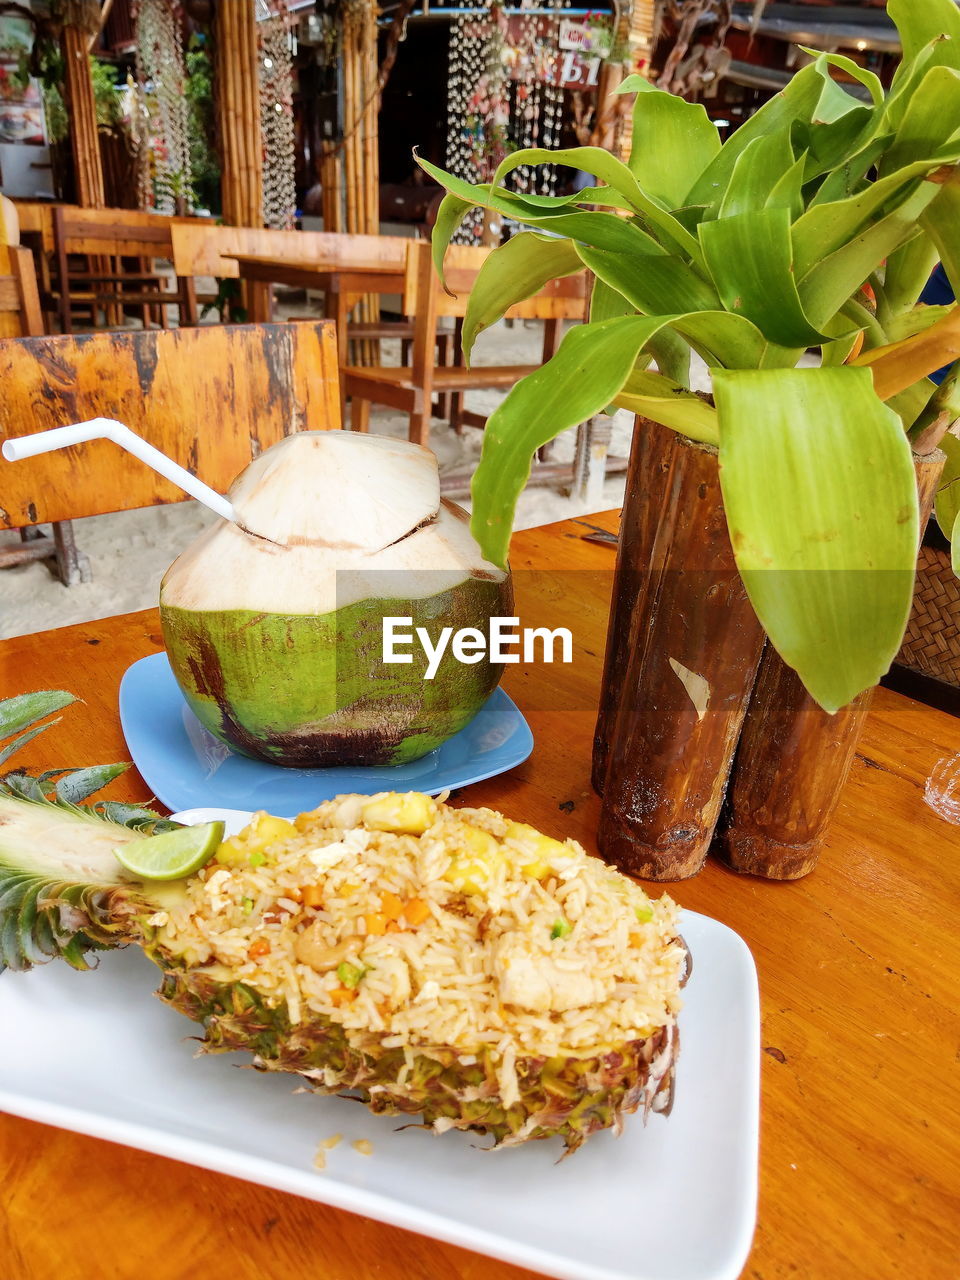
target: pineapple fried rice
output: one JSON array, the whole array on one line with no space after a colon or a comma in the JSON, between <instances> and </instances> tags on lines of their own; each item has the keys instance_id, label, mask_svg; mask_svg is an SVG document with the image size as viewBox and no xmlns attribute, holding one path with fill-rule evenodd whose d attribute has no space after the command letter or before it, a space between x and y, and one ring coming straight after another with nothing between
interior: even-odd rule
<instances>
[{"instance_id":1,"label":"pineapple fried rice","mask_svg":"<svg viewBox=\"0 0 960 1280\"><path fill-rule=\"evenodd\" d=\"M297 1071L324 1092L358 1089L375 1111L419 1113L439 1131L458 1126L493 1133L499 1144L560 1133L571 1148L596 1129L619 1126L623 1111L668 1109L677 1047L676 1021L687 958L670 897L651 901L641 888L570 841L560 842L488 809L455 809L418 793L341 796L290 822L259 813L242 833L227 840L177 903L151 916L146 946L166 972L162 995L204 1023L212 1049L253 1048L256 1066Z\"/></svg>"}]
</instances>

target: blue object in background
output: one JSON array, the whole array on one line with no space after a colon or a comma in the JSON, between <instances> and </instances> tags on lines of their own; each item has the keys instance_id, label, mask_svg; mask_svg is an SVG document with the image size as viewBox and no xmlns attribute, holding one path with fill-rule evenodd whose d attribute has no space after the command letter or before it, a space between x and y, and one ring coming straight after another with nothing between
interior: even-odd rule
<instances>
[{"instance_id":1,"label":"blue object in background","mask_svg":"<svg viewBox=\"0 0 960 1280\"><path fill-rule=\"evenodd\" d=\"M955 296L945 272L942 263L938 263L920 295L919 302L928 305L949 305L955 302ZM939 369L930 375L932 381L938 384L942 382L951 366L947 365Z\"/></svg>"},{"instance_id":2,"label":"blue object in background","mask_svg":"<svg viewBox=\"0 0 960 1280\"><path fill-rule=\"evenodd\" d=\"M134 764L159 800L173 811L211 806L245 810L264 809L277 816L291 817L339 794L415 790L431 794L472 784L508 770L525 760L533 749L533 737L525 719L511 699L498 687L470 723L427 756L404 765L371 767L288 768L236 754L209 733L188 708L164 652L138 660L124 673L119 698L121 724Z\"/></svg>"}]
</instances>

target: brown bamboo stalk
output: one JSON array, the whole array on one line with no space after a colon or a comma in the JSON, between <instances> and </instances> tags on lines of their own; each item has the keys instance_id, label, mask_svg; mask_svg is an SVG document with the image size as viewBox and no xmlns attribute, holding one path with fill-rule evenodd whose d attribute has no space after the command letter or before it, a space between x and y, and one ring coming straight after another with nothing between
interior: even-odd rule
<instances>
[{"instance_id":1,"label":"brown bamboo stalk","mask_svg":"<svg viewBox=\"0 0 960 1280\"><path fill-rule=\"evenodd\" d=\"M856 752L857 743L875 691L869 688L833 716L826 713L813 701L796 674L768 643L749 702L732 775L720 846L722 859L736 871L779 880L798 879L814 870ZM944 458L939 451L915 458L922 531L929 518Z\"/></svg>"},{"instance_id":2,"label":"brown bamboo stalk","mask_svg":"<svg viewBox=\"0 0 960 1280\"><path fill-rule=\"evenodd\" d=\"M379 89L379 69L377 53L377 34L375 9L371 5L365 12L363 69L364 73L365 124L364 137L364 172L367 203L367 233L373 235L379 234L379 168L378 145ZM365 300L365 312L372 324L380 318L380 298L370 294ZM380 362L380 343L375 339L369 341L369 360L372 366Z\"/></svg>"},{"instance_id":3,"label":"brown bamboo stalk","mask_svg":"<svg viewBox=\"0 0 960 1280\"><path fill-rule=\"evenodd\" d=\"M609 652L601 698L607 710L603 735L602 808L598 839L602 856L630 874L657 880L681 879L696 873L704 861L719 813L744 711L762 650L763 634L737 571L723 509L716 451L688 440L659 424L649 423L636 436L630 462L624 512L625 527L635 532L618 553L611 628L624 628L629 641L616 665Z\"/></svg>"},{"instance_id":4,"label":"brown bamboo stalk","mask_svg":"<svg viewBox=\"0 0 960 1280\"><path fill-rule=\"evenodd\" d=\"M231 225L262 227L262 152L258 82L256 25L253 5L246 0L232 0L217 6L216 70L217 74L217 108L223 163L222 192L224 221Z\"/></svg>"},{"instance_id":5,"label":"brown bamboo stalk","mask_svg":"<svg viewBox=\"0 0 960 1280\"><path fill-rule=\"evenodd\" d=\"M94 96L87 47L87 35L77 26L64 26L62 34L62 49L64 58L66 98L70 119L71 144L74 161L77 203L83 207L100 208L105 207L105 192Z\"/></svg>"}]
</instances>

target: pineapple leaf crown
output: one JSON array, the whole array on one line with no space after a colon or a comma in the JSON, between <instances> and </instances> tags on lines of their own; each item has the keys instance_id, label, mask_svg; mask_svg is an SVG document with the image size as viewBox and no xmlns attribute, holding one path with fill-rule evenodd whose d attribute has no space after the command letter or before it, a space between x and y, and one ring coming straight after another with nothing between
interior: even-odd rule
<instances>
[{"instance_id":1,"label":"pineapple leaf crown","mask_svg":"<svg viewBox=\"0 0 960 1280\"><path fill-rule=\"evenodd\" d=\"M58 956L76 968L88 968L85 952L117 945L131 938L127 901L136 898L139 885L119 878L103 838L105 828L122 840L125 828L149 835L178 826L146 807L117 801L82 802L129 768L128 762L77 768L57 768L40 773L12 772L0 777L0 967L23 970ZM0 742L9 739L0 750L0 766L36 736L58 722L46 718L77 700L73 694L59 690L28 693L0 700Z\"/></svg>"},{"instance_id":2,"label":"pineapple leaf crown","mask_svg":"<svg viewBox=\"0 0 960 1280\"><path fill-rule=\"evenodd\" d=\"M64 767L48 770L35 776L21 772L11 772L0 777L0 795L14 796L29 802L50 805L71 811L80 817L108 821L150 834L173 829L178 825L165 819L148 807L117 801L100 801L88 806L81 803L129 769L129 761L80 768ZM76 696L64 690L46 690L23 694L0 700L0 742L10 739L0 750L1 767L15 752L58 722L62 717L39 723L77 700Z\"/></svg>"}]
</instances>

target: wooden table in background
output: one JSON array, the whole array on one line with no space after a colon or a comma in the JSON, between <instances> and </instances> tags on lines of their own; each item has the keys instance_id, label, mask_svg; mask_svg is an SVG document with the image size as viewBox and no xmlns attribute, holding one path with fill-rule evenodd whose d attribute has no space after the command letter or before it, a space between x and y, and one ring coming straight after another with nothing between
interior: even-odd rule
<instances>
[{"instance_id":1,"label":"wooden table in background","mask_svg":"<svg viewBox=\"0 0 960 1280\"><path fill-rule=\"evenodd\" d=\"M225 256L239 263L241 279L263 285L279 284L323 292L325 297L325 317L336 322L339 343L345 352L348 313L358 297L368 294L402 294L404 284L404 271L394 263L373 259L365 263L352 262L348 265L305 260L297 261L261 255L230 254ZM272 301L268 287L252 291L250 321L265 322L271 320Z\"/></svg>"},{"instance_id":2,"label":"wooden table in background","mask_svg":"<svg viewBox=\"0 0 960 1280\"><path fill-rule=\"evenodd\" d=\"M885 690L879 690L818 872L797 884L772 884L735 876L712 861L697 878L668 888L683 906L715 916L745 937L758 963L763 1010L760 1224L744 1277L754 1280L956 1280L960 1255L960 1000L960 828L942 820L923 802L924 783L939 760L960 752L960 721ZM3 1115L0 1119L0 1274L6 1280L188 1280L520 1280L521 1270L316 1203L108 1143ZM527 763L466 792L470 805L490 805L555 834L571 834L593 850L600 803L589 788L590 752L614 552L582 541L583 524L571 521L515 535L513 556L519 611L526 625L573 619L577 664L509 668L505 684L531 722L537 746ZM119 680L130 663L163 647L156 614L149 611L0 643L0 694L50 687L68 688L85 698L16 758L23 768L89 764L126 757L116 709ZM143 801L149 792L133 772L112 786L113 794ZM637 1254L644 1256L643 1194L637 1187ZM615 529L616 512L591 520ZM70 1072L70 1045L64 1044L63 1071Z\"/></svg>"}]
</instances>

